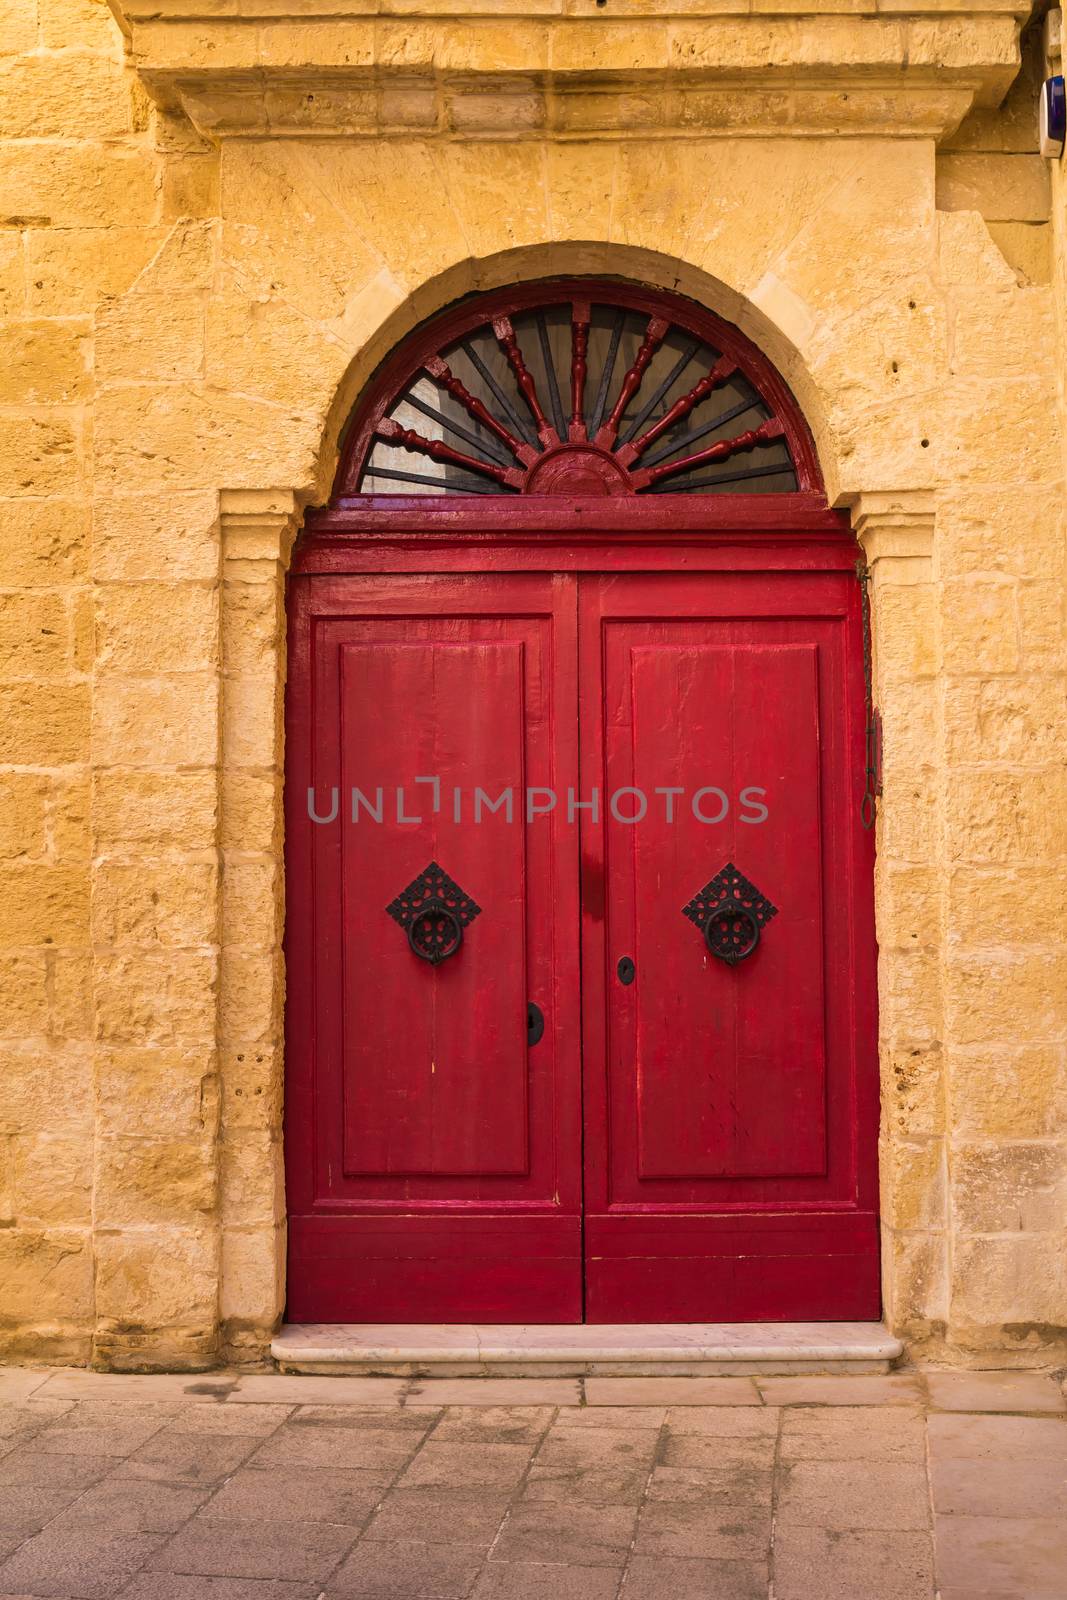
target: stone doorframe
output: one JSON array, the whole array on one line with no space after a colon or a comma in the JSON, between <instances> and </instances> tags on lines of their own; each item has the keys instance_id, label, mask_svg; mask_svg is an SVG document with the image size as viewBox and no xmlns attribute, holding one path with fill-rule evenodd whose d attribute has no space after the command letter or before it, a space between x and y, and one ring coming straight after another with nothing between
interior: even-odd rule
<instances>
[{"instance_id":1,"label":"stone doorframe","mask_svg":"<svg viewBox=\"0 0 1067 1600\"><path fill-rule=\"evenodd\" d=\"M259 1355L281 1317L285 1298L285 1223L282 1133L284 1058L284 867L282 841L287 568L302 514L301 495L294 489L224 489L219 498L222 557L222 675L220 807L222 922L218 1031L223 1100L261 1132L250 1148L245 1141L221 1148L221 1316L225 1351L232 1358ZM896 817L911 815L914 771L895 735L886 750L883 803L888 825L879 816L877 894L882 1102L883 1291L886 1317L892 1327L913 1320L914 1275L932 1270L904 1230L894 1227L899 1137L910 1132L909 1108L916 1094L935 1102L943 1094L935 1042L940 1033L936 1004L940 966L937 937L924 938L916 949L912 876L933 869L933 833L918 858L916 840L898 841ZM925 721L936 717L937 612L933 602L934 498L930 490L914 489L846 495L857 542L870 568L875 701L896 735L898 696ZM250 1223L242 1213L250 1176L243 1166L256 1152L264 1165L253 1188L274 1205Z\"/></svg>"}]
</instances>

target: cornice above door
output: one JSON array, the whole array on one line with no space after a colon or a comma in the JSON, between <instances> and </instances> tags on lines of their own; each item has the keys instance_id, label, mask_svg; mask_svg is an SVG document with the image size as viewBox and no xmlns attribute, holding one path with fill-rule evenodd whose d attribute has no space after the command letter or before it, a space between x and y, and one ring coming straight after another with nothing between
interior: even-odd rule
<instances>
[{"instance_id":1,"label":"cornice above door","mask_svg":"<svg viewBox=\"0 0 1067 1600\"><path fill-rule=\"evenodd\" d=\"M953 130L973 105L998 105L1018 69L1018 31L1030 8L1015 0L655 0L633 16L627 0L520 0L488 6L484 0L288 0L289 16L280 0L110 0L146 88L161 105L184 110L201 133L216 139L229 136L499 139L684 138L792 135L940 138Z\"/></svg>"}]
</instances>

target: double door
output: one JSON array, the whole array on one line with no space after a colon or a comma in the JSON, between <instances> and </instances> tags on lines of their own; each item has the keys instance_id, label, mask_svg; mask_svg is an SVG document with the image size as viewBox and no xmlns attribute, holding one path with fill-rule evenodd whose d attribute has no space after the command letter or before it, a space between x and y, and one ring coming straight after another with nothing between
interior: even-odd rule
<instances>
[{"instance_id":1,"label":"double door","mask_svg":"<svg viewBox=\"0 0 1067 1600\"><path fill-rule=\"evenodd\" d=\"M850 570L836 569L304 576L292 580L287 797L287 1152L290 1320L350 1322L653 1322L875 1317L879 1315L870 839L859 824L865 711L858 585Z\"/></svg>"}]
</instances>

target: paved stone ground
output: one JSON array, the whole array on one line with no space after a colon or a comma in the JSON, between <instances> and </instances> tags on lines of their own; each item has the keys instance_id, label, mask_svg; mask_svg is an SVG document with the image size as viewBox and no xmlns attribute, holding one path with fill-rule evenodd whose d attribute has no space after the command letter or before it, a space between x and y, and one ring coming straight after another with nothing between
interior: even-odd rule
<instances>
[{"instance_id":1,"label":"paved stone ground","mask_svg":"<svg viewBox=\"0 0 1067 1600\"><path fill-rule=\"evenodd\" d=\"M469 1600L921 1600L1067 1600L1067 1417L1059 1384L1040 1374L917 1373L865 1378L482 1380L414 1381L276 1376L112 1377L81 1372L0 1369L0 1600L31 1596L70 1600Z\"/></svg>"}]
</instances>

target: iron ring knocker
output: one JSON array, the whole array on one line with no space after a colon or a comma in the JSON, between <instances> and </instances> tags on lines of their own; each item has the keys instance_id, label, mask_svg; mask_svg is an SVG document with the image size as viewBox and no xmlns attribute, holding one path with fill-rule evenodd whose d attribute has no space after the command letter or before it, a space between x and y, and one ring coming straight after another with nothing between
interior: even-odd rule
<instances>
[{"instance_id":1,"label":"iron ring knocker","mask_svg":"<svg viewBox=\"0 0 1067 1600\"><path fill-rule=\"evenodd\" d=\"M435 965L457 952L462 942L463 930L460 921L447 907L438 903L430 903L408 924L407 933L410 948L417 956Z\"/></svg>"},{"instance_id":2,"label":"iron ring knocker","mask_svg":"<svg viewBox=\"0 0 1067 1600\"><path fill-rule=\"evenodd\" d=\"M727 900L711 914L704 926L705 941L710 953L728 964L733 965L750 956L759 944L760 928L756 915L737 900Z\"/></svg>"},{"instance_id":3,"label":"iron ring knocker","mask_svg":"<svg viewBox=\"0 0 1067 1600\"><path fill-rule=\"evenodd\" d=\"M463 942L463 930L481 913L481 908L435 861L431 862L386 908L387 913L404 929L410 950L421 959L435 966L457 952Z\"/></svg>"},{"instance_id":4,"label":"iron ring knocker","mask_svg":"<svg viewBox=\"0 0 1067 1600\"><path fill-rule=\"evenodd\" d=\"M759 945L761 929L777 914L777 907L730 861L713 877L683 909L683 913L699 930L710 953L727 965L734 966L751 955Z\"/></svg>"}]
</instances>

